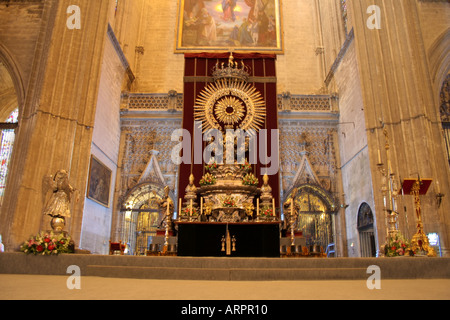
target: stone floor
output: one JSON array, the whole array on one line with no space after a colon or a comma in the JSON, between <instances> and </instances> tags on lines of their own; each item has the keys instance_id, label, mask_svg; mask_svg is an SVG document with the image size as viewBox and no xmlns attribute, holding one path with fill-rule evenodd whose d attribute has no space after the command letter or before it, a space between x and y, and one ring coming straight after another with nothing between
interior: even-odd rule
<instances>
[{"instance_id":1,"label":"stone floor","mask_svg":"<svg viewBox=\"0 0 450 320\"><path fill-rule=\"evenodd\" d=\"M169 280L125 279L94 277L80 277L80 289L68 289L67 281L70 276L22 275L0 274L0 300L48 300L52 299L67 300L209 300L380 300L450 300L450 279L381 280L381 289L368 289L365 281L358 280L346 281L342 280L330 281L203 281Z\"/></svg>"}]
</instances>

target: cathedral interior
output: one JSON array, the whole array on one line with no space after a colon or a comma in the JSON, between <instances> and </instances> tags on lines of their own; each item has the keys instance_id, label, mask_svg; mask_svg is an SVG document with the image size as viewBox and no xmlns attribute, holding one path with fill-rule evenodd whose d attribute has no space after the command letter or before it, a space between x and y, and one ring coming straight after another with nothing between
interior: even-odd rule
<instances>
[{"instance_id":1,"label":"cathedral interior","mask_svg":"<svg viewBox=\"0 0 450 320\"><path fill-rule=\"evenodd\" d=\"M448 257L450 246L450 11L449 1L415 0L388 1L376 0L182 0L176 1L120 0L1 0L0 5L0 120L1 138L0 197L0 232L6 253L18 251L22 243L42 230L61 228L72 237L76 250L109 256L112 243L120 243L119 253L126 255L176 254L181 255L299 256L315 254L326 257L378 257L387 254L387 242L399 234L429 256ZM244 161L216 162L221 152L213 151L213 161L205 161L203 156L212 145L239 150L237 141L227 145L226 130L256 131L259 149L254 158L248 138L244 144ZM222 133L210 140L204 137L196 147L197 125ZM54 188L48 192L45 182Z\"/></svg>"}]
</instances>

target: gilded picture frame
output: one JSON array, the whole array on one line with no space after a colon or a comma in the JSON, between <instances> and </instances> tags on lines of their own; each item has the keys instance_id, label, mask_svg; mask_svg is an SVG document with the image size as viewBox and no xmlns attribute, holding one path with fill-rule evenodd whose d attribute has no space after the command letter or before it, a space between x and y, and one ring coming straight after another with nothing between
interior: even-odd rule
<instances>
[{"instance_id":1,"label":"gilded picture frame","mask_svg":"<svg viewBox=\"0 0 450 320\"><path fill-rule=\"evenodd\" d=\"M87 197L95 202L109 208L110 190L111 184L112 170L110 169L99 160L95 156L91 155L90 163L88 184L87 193Z\"/></svg>"},{"instance_id":2,"label":"gilded picture frame","mask_svg":"<svg viewBox=\"0 0 450 320\"><path fill-rule=\"evenodd\" d=\"M178 0L178 23L176 35L176 53L199 52L227 52L231 51L238 52L254 52L283 54L283 38L281 4L281 0Z\"/></svg>"}]
</instances>

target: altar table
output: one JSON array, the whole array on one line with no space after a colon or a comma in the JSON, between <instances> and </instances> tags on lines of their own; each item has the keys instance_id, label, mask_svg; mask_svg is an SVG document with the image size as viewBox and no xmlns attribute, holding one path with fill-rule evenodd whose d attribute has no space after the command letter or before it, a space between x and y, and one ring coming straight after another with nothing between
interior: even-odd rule
<instances>
[{"instance_id":1,"label":"altar table","mask_svg":"<svg viewBox=\"0 0 450 320\"><path fill-rule=\"evenodd\" d=\"M279 222L260 222L234 223L212 222L176 222L178 229L178 256L203 256L224 257L228 256L233 257L280 257L280 226ZM235 245L236 251L231 251L230 255L226 255L226 250L222 252L222 237L226 237L227 227L231 238L234 236L236 240Z\"/></svg>"}]
</instances>

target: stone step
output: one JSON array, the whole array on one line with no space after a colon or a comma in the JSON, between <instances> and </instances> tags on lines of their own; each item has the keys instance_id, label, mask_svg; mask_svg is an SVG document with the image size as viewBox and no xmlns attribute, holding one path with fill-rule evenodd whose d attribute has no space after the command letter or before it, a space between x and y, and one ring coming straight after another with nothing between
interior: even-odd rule
<instances>
[{"instance_id":1,"label":"stone step","mask_svg":"<svg viewBox=\"0 0 450 320\"><path fill-rule=\"evenodd\" d=\"M90 276L117 278L156 279L191 280L230 281L284 281L307 280L363 280L368 278L365 268L298 268L292 269L280 268L258 268L254 269L244 268L201 268L159 267L113 266L88 265L86 271L85 275Z\"/></svg>"},{"instance_id":2,"label":"stone step","mask_svg":"<svg viewBox=\"0 0 450 320\"><path fill-rule=\"evenodd\" d=\"M66 254L55 256L37 256L20 253L1 253L0 258L0 273L11 274L67 275L68 266L75 265L79 267L82 275L89 276L156 279L217 280L261 281L290 280L332 280L367 279L370 275L368 268L374 265L380 268L382 279L450 279L450 258L405 257L399 258L254 258L166 257L112 256L104 255Z\"/></svg>"}]
</instances>

